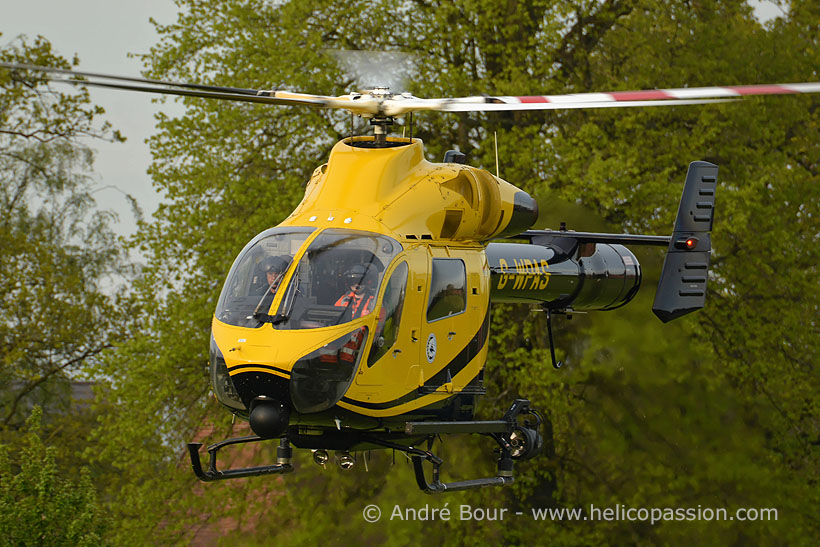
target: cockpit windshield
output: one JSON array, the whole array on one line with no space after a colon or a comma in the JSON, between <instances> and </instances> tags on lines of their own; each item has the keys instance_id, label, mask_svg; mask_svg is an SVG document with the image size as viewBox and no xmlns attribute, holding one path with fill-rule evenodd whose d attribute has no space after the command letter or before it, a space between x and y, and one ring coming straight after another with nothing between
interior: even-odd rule
<instances>
[{"instance_id":1,"label":"cockpit windshield","mask_svg":"<svg viewBox=\"0 0 820 547\"><path fill-rule=\"evenodd\" d=\"M268 314L274 298L294 256L314 230L313 228L274 228L259 235L242 251L232 267L220 296L215 314L217 319L228 324L243 327L257 328L272 318Z\"/></svg>"},{"instance_id":2,"label":"cockpit windshield","mask_svg":"<svg viewBox=\"0 0 820 547\"><path fill-rule=\"evenodd\" d=\"M279 308L272 321L277 329L310 329L342 324L367 315L373 311L376 305L376 298L385 269L402 248L398 242L388 237L366 232L338 229L328 229L319 235L311 244L299 263Z\"/></svg>"}]
</instances>

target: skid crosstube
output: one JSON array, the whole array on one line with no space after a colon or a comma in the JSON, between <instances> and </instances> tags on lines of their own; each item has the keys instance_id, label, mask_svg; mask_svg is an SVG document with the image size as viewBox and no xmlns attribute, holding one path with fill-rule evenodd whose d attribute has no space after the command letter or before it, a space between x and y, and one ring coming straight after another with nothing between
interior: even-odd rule
<instances>
[{"instance_id":1,"label":"skid crosstube","mask_svg":"<svg viewBox=\"0 0 820 547\"><path fill-rule=\"evenodd\" d=\"M401 451L409 455L413 463L416 481L420 489L429 494L434 494L510 484L514 481L513 474L514 460L532 458L540 449L541 443L539 429L541 421L540 415L531 408L528 400L517 398L500 420L457 422L406 422L405 434L419 436L421 442L427 439L428 449L424 450L389 440L376 433L360 434L358 438L361 442ZM497 476L460 481L442 482L440 473L443 460L430 451L437 434L476 433L490 436L498 443L500 451ZM194 474L203 482L292 472L292 450L288 437L282 437L277 452L277 463L273 465L223 470L217 469L217 452L226 446L264 441L268 439L254 435L225 440L207 447L210 458L208 469L203 469L199 453L202 443L187 443ZM432 463L431 481L427 480L424 465L425 461ZM523 425L517 423L520 415L532 416L536 421L524 420Z\"/></svg>"},{"instance_id":2,"label":"skid crosstube","mask_svg":"<svg viewBox=\"0 0 820 547\"><path fill-rule=\"evenodd\" d=\"M453 433L476 433L489 435L499 444L500 450L496 476L452 482L442 482L440 470L443 461L429 450L425 451L414 447L403 447L394 443L378 443L388 447L403 451L409 454L413 463L416 481L420 489L429 494L437 494L495 486L504 486L514 482L513 471L515 458L528 458L534 456L540 448L540 435L538 431L541 419L537 412L530 408L530 401L523 399L516 399L501 420L458 422L406 422L405 433L424 434L430 435L430 446L434 435ZM516 430L529 432L524 437L528 439L526 447L519 446L512 436ZM526 423L526 429L518 425L517 418L522 414L535 416L536 424ZM431 482L427 480L424 468L424 460L432 464Z\"/></svg>"},{"instance_id":3,"label":"skid crosstube","mask_svg":"<svg viewBox=\"0 0 820 547\"><path fill-rule=\"evenodd\" d=\"M502 449L502 454L498 461L498 476L459 481L447 482L440 482L440 468L442 461L436 457L437 462L417 455L411 456L413 462L416 481L421 490L429 494L436 494L474 489L495 486L502 486L514 483L513 470L513 461L509 451ZM423 465L424 458L433 461L432 482L427 481Z\"/></svg>"}]
</instances>

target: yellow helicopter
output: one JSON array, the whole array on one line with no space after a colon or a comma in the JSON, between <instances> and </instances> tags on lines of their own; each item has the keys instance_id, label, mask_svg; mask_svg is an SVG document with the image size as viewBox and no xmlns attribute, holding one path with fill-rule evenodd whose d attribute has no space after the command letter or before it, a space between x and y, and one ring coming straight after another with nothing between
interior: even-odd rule
<instances>
[{"instance_id":1,"label":"yellow helicopter","mask_svg":"<svg viewBox=\"0 0 820 547\"><path fill-rule=\"evenodd\" d=\"M210 350L210 377L216 399L236 416L248 420L255 435L225 440L209 447L209 469L202 469L199 443L188 444L193 471L203 481L292 472L292 446L312 450L315 462L325 464L334 450L343 469L356 463L351 452L383 448L402 451L412 457L418 486L428 494L510 484L515 460L534 457L541 449L540 416L527 400L517 399L498 420L474 420L478 400L485 392L483 372L487 357L491 302L538 304L546 311L553 366L559 368L552 346L551 313L614 309L631 301L641 285L641 265L626 245L656 245L668 248L652 311L665 322L704 307L718 167L706 162L690 163L672 236L616 234L529 229L539 217L536 202L527 193L487 171L466 165L464 154L449 150L441 164L427 161L419 138L387 136L394 118L423 110L462 112L687 105L730 101L749 95L820 92L820 83L675 89L549 96L424 99L379 88L338 97L178 83L16 64L1 63L2 68L46 72L53 81L137 91L270 104L342 109L369 119L375 134L348 138L334 145L327 162L314 170L301 203L282 223L257 235L240 252L228 274L213 317ZM431 451L435 436L453 433L475 433L490 436L498 445L497 475L452 483L440 480L442 461ZM279 439L276 464L240 469L217 469L217 452L226 446L267 440ZM433 467L429 480L424 461Z\"/></svg>"}]
</instances>

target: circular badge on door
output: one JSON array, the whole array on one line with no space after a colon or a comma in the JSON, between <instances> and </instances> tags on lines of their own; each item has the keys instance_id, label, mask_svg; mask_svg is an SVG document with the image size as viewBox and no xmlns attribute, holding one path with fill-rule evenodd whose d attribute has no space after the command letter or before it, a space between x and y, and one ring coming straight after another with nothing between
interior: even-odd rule
<instances>
[{"instance_id":1,"label":"circular badge on door","mask_svg":"<svg viewBox=\"0 0 820 547\"><path fill-rule=\"evenodd\" d=\"M431 333L428 338L426 345L426 355L428 363L432 363L435 358L437 350L437 343L435 334Z\"/></svg>"}]
</instances>

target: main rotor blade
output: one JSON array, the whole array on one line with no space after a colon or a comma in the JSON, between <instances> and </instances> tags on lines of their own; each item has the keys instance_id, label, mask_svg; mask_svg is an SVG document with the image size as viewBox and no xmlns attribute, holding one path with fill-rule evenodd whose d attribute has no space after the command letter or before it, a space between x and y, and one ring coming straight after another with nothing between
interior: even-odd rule
<instances>
[{"instance_id":1,"label":"main rotor blade","mask_svg":"<svg viewBox=\"0 0 820 547\"><path fill-rule=\"evenodd\" d=\"M134 85L134 84L74 79L51 76L45 76L50 81L75 85L172 95L257 103L284 105L304 105L318 107L343 108L347 97L333 97L303 94L280 91L273 91L170 82L132 77L126 77L40 66L0 62L0 68L15 70L32 70L49 74L57 74L142 83L149 85Z\"/></svg>"},{"instance_id":2,"label":"main rotor blade","mask_svg":"<svg viewBox=\"0 0 820 547\"><path fill-rule=\"evenodd\" d=\"M445 99L427 100L423 99L403 100L390 100L385 102L383 106L386 115L398 116L414 111L426 110L450 112L491 112L580 109L667 106L674 106L734 102L740 98L728 99L681 99L637 101L623 102L589 101L550 103L503 103L455 102Z\"/></svg>"},{"instance_id":3,"label":"main rotor blade","mask_svg":"<svg viewBox=\"0 0 820 547\"><path fill-rule=\"evenodd\" d=\"M820 93L820 83L809 83L686 88L610 92L606 93L584 93L557 95L527 96L470 97L447 99L437 99L442 103L436 110L455 111L549 110L567 108L599 108L607 106L648 106L698 104L741 99L747 96L755 96L812 93Z\"/></svg>"},{"instance_id":4,"label":"main rotor blade","mask_svg":"<svg viewBox=\"0 0 820 547\"><path fill-rule=\"evenodd\" d=\"M80 85L162 94L247 102L283 105L306 105L320 107L329 107L327 98L316 96L306 96L302 98L291 97L285 98L277 98L274 91L259 91L260 95L253 95L202 90L177 89L112 83L96 82L85 80L76 80L55 78L50 81Z\"/></svg>"},{"instance_id":5,"label":"main rotor blade","mask_svg":"<svg viewBox=\"0 0 820 547\"><path fill-rule=\"evenodd\" d=\"M251 89L176 82L165 81L134 77L113 75L101 73L89 72L27 64L11 63L0 62L0 67L11 69L26 70L30 70L48 73L53 73L79 76L83 77L126 81L178 87L182 88L203 90L239 94L244 94L254 96L258 94L258 90Z\"/></svg>"},{"instance_id":6,"label":"main rotor blade","mask_svg":"<svg viewBox=\"0 0 820 547\"><path fill-rule=\"evenodd\" d=\"M594 102L618 102L681 99L723 98L770 95L809 93L820 93L820 82L812 83L774 84L735 86L680 88L631 91L620 91L604 93L583 93L558 95L489 97L489 101L509 104L531 103ZM473 98L456 99L456 101L474 102Z\"/></svg>"},{"instance_id":7,"label":"main rotor blade","mask_svg":"<svg viewBox=\"0 0 820 547\"><path fill-rule=\"evenodd\" d=\"M429 99L408 99L396 97L386 101L383 106L384 112L389 115L400 115L413 111L424 110L460 112L517 111L625 107L669 106L715 103L738 100L748 96L776 95L810 93L820 93L820 83L794 83L786 84L686 88L610 92L606 93L582 93L558 95L528 96L494 96Z\"/></svg>"},{"instance_id":8,"label":"main rotor blade","mask_svg":"<svg viewBox=\"0 0 820 547\"><path fill-rule=\"evenodd\" d=\"M111 83L50 77L51 81L144 92L281 105L300 105L316 107L344 109L366 117L379 116L399 116L415 111L475 112L627 107L671 106L727 102L753 96L811 93L820 93L820 82L784 84L686 88L533 96L498 96L425 99L419 99L408 94L394 95L366 92L336 97L317 95L171 82L22 64L0 63L0 67L21 70L35 70L41 72L138 83L148 85L135 85L123 83Z\"/></svg>"}]
</instances>

